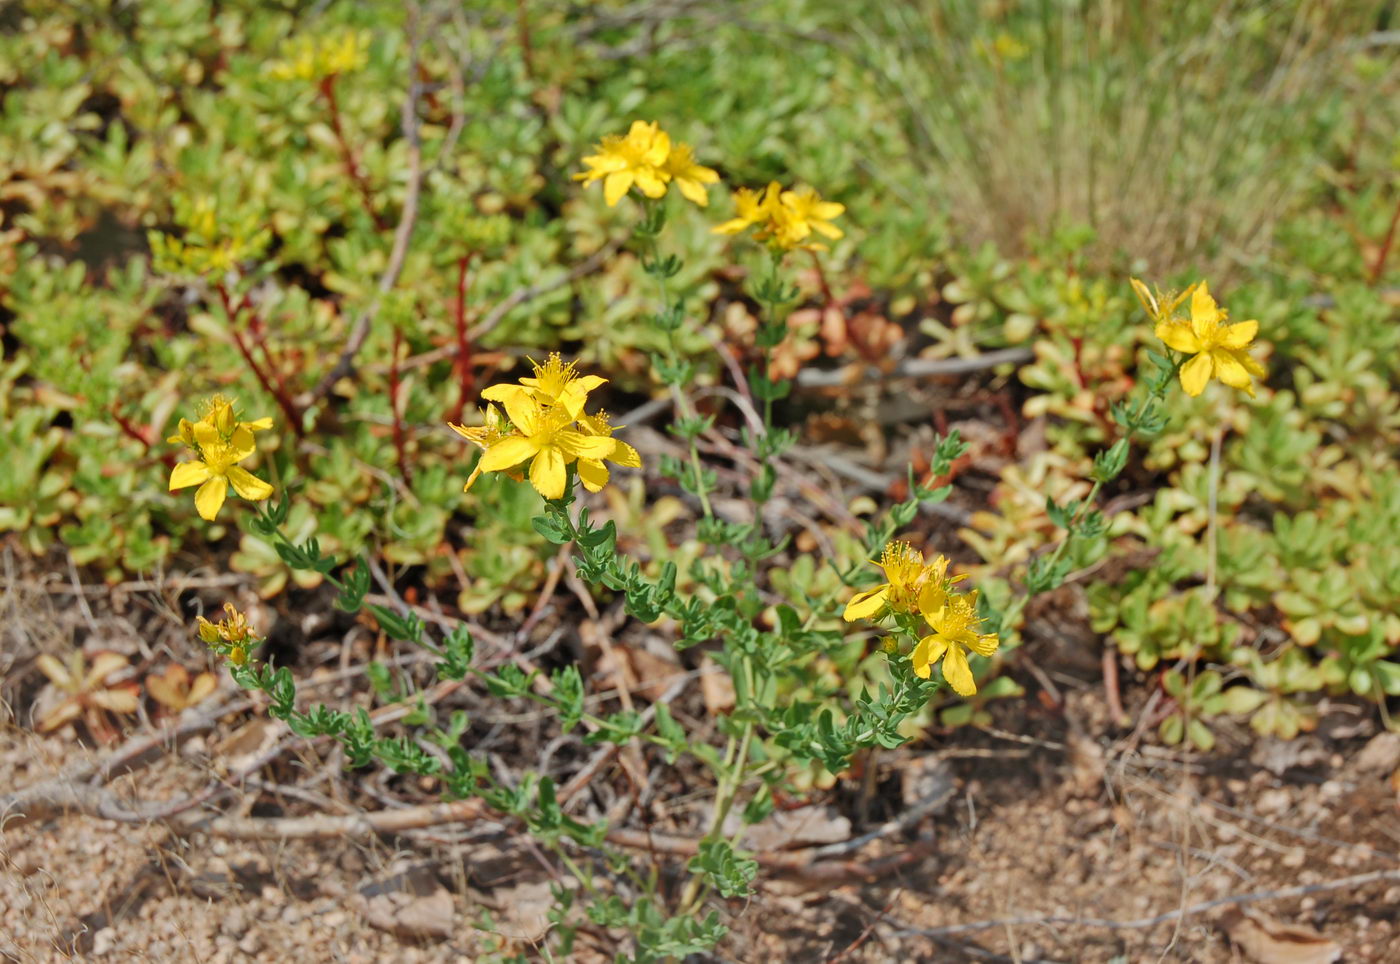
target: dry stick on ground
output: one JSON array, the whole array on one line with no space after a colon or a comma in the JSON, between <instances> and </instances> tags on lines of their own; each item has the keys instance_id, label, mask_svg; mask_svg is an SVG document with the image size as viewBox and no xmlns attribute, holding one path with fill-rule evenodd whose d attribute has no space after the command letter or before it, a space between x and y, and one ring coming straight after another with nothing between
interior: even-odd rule
<instances>
[{"instance_id":1,"label":"dry stick on ground","mask_svg":"<svg viewBox=\"0 0 1400 964\"><path fill-rule=\"evenodd\" d=\"M138 772L194 735L214 729L222 718L257 707L260 702L251 698L213 703L190 709L175 720L158 730L128 741L101 761L81 764L57 776L0 797L0 828L11 828L32 820L49 818L69 811L128 822L141 822L151 818L147 811L129 811L104 784L119 776ZM302 684L300 689L304 692L363 675L363 667L356 666L348 670L329 674ZM411 654L389 661L390 666L418 664L433 658L430 654ZM406 709L396 714L375 720L386 723L403 715ZM161 803L150 809L166 810L171 804ZM292 744L290 740L279 747L279 754ZM177 802L178 807L186 806L191 797Z\"/></svg>"},{"instance_id":2,"label":"dry stick on ground","mask_svg":"<svg viewBox=\"0 0 1400 964\"><path fill-rule=\"evenodd\" d=\"M1382 881L1400 881L1400 870L1380 870L1324 882L1268 891L1259 891L1208 900L1150 917L1128 920L1119 920L1058 915L1032 915L972 922L935 928L904 928L895 932L895 936L919 936L938 937L1003 927L1053 924L1108 929L1142 929L1176 921L1220 907L1254 903L1270 900L1295 898L1321 892L1354 888Z\"/></svg>"},{"instance_id":3,"label":"dry stick on ground","mask_svg":"<svg viewBox=\"0 0 1400 964\"><path fill-rule=\"evenodd\" d=\"M408 75L408 90L402 109L401 127L408 146L409 170L402 211L395 233L388 263L380 279L376 294L358 318L337 361L312 390L296 400L299 407L304 411L326 397L338 381L353 372L355 357L366 341L383 299L395 286L403 269L418 213L418 202L422 179L422 148L418 125L417 109L422 87L418 74L418 56L420 40L416 35L412 36Z\"/></svg>"},{"instance_id":4,"label":"dry stick on ground","mask_svg":"<svg viewBox=\"0 0 1400 964\"><path fill-rule=\"evenodd\" d=\"M971 358L927 359L916 358L902 360L890 372L883 371L873 366L850 365L831 370L808 368L798 371L796 383L803 388L844 386L866 380L884 380L892 378L942 376L968 373L1007 364L1021 364L1034 357L1029 349L1009 348L984 353Z\"/></svg>"}]
</instances>

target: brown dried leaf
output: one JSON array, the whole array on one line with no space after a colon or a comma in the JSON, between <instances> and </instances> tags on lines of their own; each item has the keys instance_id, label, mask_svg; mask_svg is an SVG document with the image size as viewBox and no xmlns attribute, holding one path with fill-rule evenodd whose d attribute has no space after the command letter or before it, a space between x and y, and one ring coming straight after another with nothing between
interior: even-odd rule
<instances>
[{"instance_id":1,"label":"brown dried leaf","mask_svg":"<svg viewBox=\"0 0 1400 964\"><path fill-rule=\"evenodd\" d=\"M700 665L701 674L699 678L702 698L709 713L713 715L730 712L735 704L735 692L731 678L711 657L704 656Z\"/></svg>"},{"instance_id":2,"label":"brown dried leaf","mask_svg":"<svg viewBox=\"0 0 1400 964\"><path fill-rule=\"evenodd\" d=\"M1221 926L1247 959L1258 964L1330 964L1340 959L1343 950L1340 946L1314 929L1304 926L1285 924L1254 910L1246 908L1231 908L1220 917Z\"/></svg>"}]
</instances>

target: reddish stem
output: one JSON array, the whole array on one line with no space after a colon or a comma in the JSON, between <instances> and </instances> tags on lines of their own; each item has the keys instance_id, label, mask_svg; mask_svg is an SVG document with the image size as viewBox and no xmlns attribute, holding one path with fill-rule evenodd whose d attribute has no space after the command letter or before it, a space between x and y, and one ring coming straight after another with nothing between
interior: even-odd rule
<instances>
[{"instance_id":1,"label":"reddish stem","mask_svg":"<svg viewBox=\"0 0 1400 964\"><path fill-rule=\"evenodd\" d=\"M411 484L411 474L406 455L404 426L399 403L400 390L400 358L402 346L402 333L396 326L394 335L389 372L389 383L392 418L392 430L398 468L405 484Z\"/></svg>"},{"instance_id":2,"label":"reddish stem","mask_svg":"<svg viewBox=\"0 0 1400 964\"><path fill-rule=\"evenodd\" d=\"M230 332L237 348L265 391L274 398L294 432L300 437L302 431L300 415L280 379L274 384L267 371L259 365L238 327L238 318L246 306L251 307L247 295L235 308L224 284L217 284L216 289L228 318ZM264 354L268 355L267 348L263 345Z\"/></svg>"},{"instance_id":3,"label":"reddish stem","mask_svg":"<svg viewBox=\"0 0 1400 964\"><path fill-rule=\"evenodd\" d=\"M1396 238L1397 230L1400 225L1400 201L1398 201L1392 216L1387 231L1369 275L1369 283L1374 286L1380 281L1392 246Z\"/></svg>"},{"instance_id":4,"label":"reddish stem","mask_svg":"<svg viewBox=\"0 0 1400 964\"><path fill-rule=\"evenodd\" d=\"M532 81L536 78L533 60L533 49L526 0L517 0L517 32L522 54L522 63L527 79Z\"/></svg>"},{"instance_id":5,"label":"reddish stem","mask_svg":"<svg viewBox=\"0 0 1400 964\"><path fill-rule=\"evenodd\" d=\"M112 416L125 435L141 443L149 454L155 445L153 439L154 432L151 427L138 427L122 414L114 402L110 410ZM176 461L173 454L166 452L161 454L160 458L168 466L173 467Z\"/></svg>"},{"instance_id":6,"label":"reddish stem","mask_svg":"<svg viewBox=\"0 0 1400 964\"><path fill-rule=\"evenodd\" d=\"M1071 340L1073 348L1074 372L1075 377L1081 390L1087 388L1087 382L1082 367L1083 338L1078 336L1072 336Z\"/></svg>"},{"instance_id":7,"label":"reddish stem","mask_svg":"<svg viewBox=\"0 0 1400 964\"><path fill-rule=\"evenodd\" d=\"M459 396L449 417L449 422L460 422L468 400L475 400L476 394L471 346L466 315L466 300L468 289L469 269L473 254L468 253L458 259L458 273L454 304L454 319L456 338L456 353L454 358L453 369L459 384Z\"/></svg>"},{"instance_id":8,"label":"reddish stem","mask_svg":"<svg viewBox=\"0 0 1400 964\"><path fill-rule=\"evenodd\" d=\"M380 231L388 229L388 223L375 208L372 190L363 172L345 135L335 90L336 75L330 75L321 80L319 88L327 103L332 129L342 153L345 166L350 177L361 195L365 208Z\"/></svg>"}]
</instances>

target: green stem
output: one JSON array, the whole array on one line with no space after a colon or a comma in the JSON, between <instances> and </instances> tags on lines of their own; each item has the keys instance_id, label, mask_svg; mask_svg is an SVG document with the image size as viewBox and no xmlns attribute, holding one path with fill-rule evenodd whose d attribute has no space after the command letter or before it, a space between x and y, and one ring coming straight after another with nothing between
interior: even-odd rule
<instances>
[{"instance_id":1,"label":"green stem","mask_svg":"<svg viewBox=\"0 0 1400 964\"><path fill-rule=\"evenodd\" d=\"M748 755L755 735L756 723L751 719L744 722L741 734L736 738L732 733L727 744L710 826L703 839L707 841L723 836L723 826L737 799L738 794L747 778ZM704 898L705 888L701 876L696 873L688 882L681 900L681 914L691 913ZM741 667L747 686L748 700L754 701L754 671L752 662L747 655L741 655Z\"/></svg>"},{"instance_id":2,"label":"green stem","mask_svg":"<svg viewBox=\"0 0 1400 964\"><path fill-rule=\"evenodd\" d=\"M714 516L709 499L698 450L694 435L687 438L691 465L695 482L695 493L700 501L703 513L708 518ZM669 383L679 419L691 419L699 416L679 384ZM679 367L680 352L676 340L675 330L668 326L666 330L667 340L667 360L673 371ZM648 257L654 266L660 266L660 253L657 235L648 231L645 236ZM669 312L671 305L668 281L666 275L658 270L656 274L663 310Z\"/></svg>"}]
</instances>

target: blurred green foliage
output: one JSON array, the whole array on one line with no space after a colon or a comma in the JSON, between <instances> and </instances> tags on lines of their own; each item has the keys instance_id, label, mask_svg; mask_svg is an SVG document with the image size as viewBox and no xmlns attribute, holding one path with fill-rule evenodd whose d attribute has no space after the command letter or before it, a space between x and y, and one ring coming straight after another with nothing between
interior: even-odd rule
<instances>
[{"instance_id":1,"label":"blurred green foliage","mask_svg":"<svg viewBox=\"0 0 1400 964\"><path fill-rule=\"evenodd\" d=\"M1179 272L1183 284L1213 265L1212 285L1237 318L1259 318L1271 376L1256 400L1180 399L1143 458L1167 485L1146 505L1132 499L1150 480L1126 476L1105 537L1075 547L1073 587L1084 587L1093 627L1160 681L1168 706L1162 737L1211 745L1213 717L1239 717L1260 732L1288 736L1312 724L1310 693L1400 696L1400 465L1400 327L1395 294L1400 252L1382 253L1400 193L1400 100L1394 57L1370 38L1384 24L1366 4L1153 4L1112 25L1089 3L674 3L658 13L626 3L327 4L93 1L10 5L0 37L0 325L0 526L37 555L58 544L115 580L218 540L267 595L318 576L290 570L254 531L193 527L194 506L165 492L168 435L187 398L217 390L236 396L249 416L276 415L280 431L265 476L307 480L288 531L347 558L370 546L434 584L459 584L461 610L521 609L544 578L548 553L529 526L539 504L530 490L491 479L461 493L469 462L443 420L473 410L474 391L522 352L562 348L611 378L619 400L647 397L648 291L622 242L630 224L568 179L588 145L636 117L659 118L732 185L805 180L848 207L849 234L831 252L837 290L868 286L928 356L1026 344L1036 356L1013 377L1019 415L1044 428L1044 447L1004 466L991 501L965 531L988 596L1006 598L1032 556L1057 538L1043 498L1083 498L1092 455L1113 439L1109 407L1129 394L1151 334L1125 283L1128 271ZM668 236L687 266L675 283L692 304L723 305L731 263L705 212L688 208L673 215ZM364 66L329 78L279 79L270 68L298 40L368 34ZM677 506L636 492L610 506L657 561L699 552L666 536ZM793 568L782 592L805 617L834 587L825 572ZM364 318L370 318L352 375L317 389ZM707 336L681 340L709 379L725 377ZM1015 688L997 680L942 723L986 718L981 703ZM1212 536L1209 460L1218 434L1220 481ZM454 363L463 320L473 334L467 371ZM1113 559L1145 553L1152 562L1115 577ZM859 686L861 653L852 653L837 678ZM393 272L399 225L412 229Z\"/></svg>"}]
</instances>

